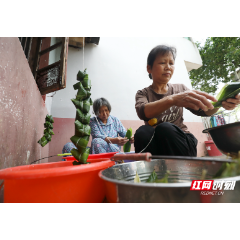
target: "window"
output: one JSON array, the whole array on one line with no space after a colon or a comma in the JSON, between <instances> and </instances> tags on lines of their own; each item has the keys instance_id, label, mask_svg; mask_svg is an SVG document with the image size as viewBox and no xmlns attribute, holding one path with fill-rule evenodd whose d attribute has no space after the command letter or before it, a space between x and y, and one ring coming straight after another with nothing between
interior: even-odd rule
<instances>
[{"instance_id":1,"label":"window","mask_svg":"<svg viewBox=\"0 0 240 240\"><path fill-rule=\"evenodd\" d=\"M56 91L62 89L66 87L66 76L67 64L68 42L68 37L53 38L49 37L19 37L24 52L35 80L42 95Z\"/></svg>"},{"instance_id":2,"label":"window","mask_svg":"<svg viewBox=\"0 0 240 240\"><path fill-rule=\"evenodd\" d=\"M67 66L68 44L68 37L63 37L61 38L38 38L36 50L36 56L34 64L33 73L35 79L40 91L42 95L62 89L66 87L66 74Z\"/></svg>"},{"instance_id":3,"label":"window","mask_svg":"<svg viewBox=\"0 0 240 240\"><path fill-rule=\"evenodd\" d=\"M35 80L42 95L56 91L62 89L66 87L67 58L68 54L68 46L79 48L82 48L86 43L90 43L99 44L100 37L70 37L72 38L64 37L19 37L24 52Z\"/></svg>"},{"instance_id":4,"label":"window","mask_svg":"<svg viewBox=\"0 0 240 240\"><path fill-rule=\"evenodd\" d=\"M23 50L27 59L29 59L29 55L31 48L32 41L32 37L19 37L19 39L21 43Z\"/></svg>"}]
</instances>

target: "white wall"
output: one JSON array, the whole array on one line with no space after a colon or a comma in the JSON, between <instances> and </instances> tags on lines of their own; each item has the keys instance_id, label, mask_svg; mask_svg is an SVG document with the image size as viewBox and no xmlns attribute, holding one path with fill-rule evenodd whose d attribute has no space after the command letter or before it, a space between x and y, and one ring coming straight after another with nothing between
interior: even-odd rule
<instances>
[{"instance_id":1,"label":"white wall","mask_svg":"<svg viewBox=\"0 0 240 240\"><path fill-rule=\"evenodd\" d=\"M67 78L67 86L64 90L57 91L56 95L53 97L52 112L53 117L64 118L75 118L76 111L75 106L71 103L71 98L74 98L77 91L72 87L76 82L76 76L78 71L83 69L83 63L92 82L91 96L93 101L97 98L104 97L109 100L112 106L112 110L111 114L122 120L139 120L135 110L135 95L138 90L151 85L152 81L148 78L148 74L146 68L147 57L152 48L160 44L165 44L177 47L177 55L175 72L170 83L182 83L191 89L191 83L188 75L186 66L184 61L191 61L197 64L201 65L201 59L196 51L192 42L183 38L121 38L101 37L98 46L93 44L87 44L84 49L84 57L83 50L79 50L74 48L69 47L68 55ZM201 122L201 118L196 116L185 109L184 116L186 122Z\"/></svg>"},{"instance_id":2,"label":"white wall","mask_svg":"<svg viewBox=\"0 0 240 240\"><path fill-rule=\"evenodd\" d=\"M60 60L61 50L61 46L59 46L59 47L51 51L50 50L49 57L49 61L48 65L52 64ZM52 108L53 98L56 94L56 92L52 92L48 94L46 94L46 98L45 103L47 110L50 116L52 112ZM51 41L50 46L54 45L55 44L60 41L61 41L61 37L60 39L55 37L51 37ZM58 101L57 99L56 101Z\"/></svg>"}]
</instances>

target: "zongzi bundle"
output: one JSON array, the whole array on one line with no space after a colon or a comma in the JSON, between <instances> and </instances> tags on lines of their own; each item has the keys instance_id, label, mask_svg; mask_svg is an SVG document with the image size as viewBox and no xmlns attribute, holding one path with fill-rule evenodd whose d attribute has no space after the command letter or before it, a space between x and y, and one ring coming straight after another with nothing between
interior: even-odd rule
<instances>
[{"instance_id":1,"label":"zongzi bundle","mask_svg":"<svg viewBox=\"0 0 240 240\"><path fill-rule=\"evenodd\" d=\"M53 129L53 124L49 122L45 122L44 125L45 128L48 128Z\"/></svg>"},{"instance_id":2,"label":"zongzi bundle","mask_svg":"<svg viewBox=\"0 0 240 240\"><path fill-rule=\"evenodd\" d=\"M43 148L48 142L46 138L45 137L44 135L38 142Z\"/></svg>"},{"instance_id":3,"label":"zongzi bundle","mask_svg":"<svg viewBox=\"0 0 240 240\"><path fill-rule=\"evenodd\" d=\"M71 100L75 106L77 108L81 110L83 109L83 101L82 101L75 99L71 99Z\"/></svg>"},{"instance_id":4,"label":"zongzi bundle","mask_svg":"<svg viewBox=\"0 0 240 240\"><path fill-rule=\"evenodd\" d=\"M48 115L47 113L45 120L45 122L55 123L54 122L52 115Z\"/></svg>"},{"instance_id":5,"label":"zongzi bundle","mask_svg":"<svg viewBox=\"0 0 240 240\"><path fill-rule=\"evenodd\" d=\"M76 120L77 120L83 123L84 124L89 124L91 115L90 113L85 114L84 115L80 109L76 109Z\"/></svg>"},{"instance_id":6,"label":"zongzi bundle","mask_svg":"<svg viewBox=\"0 0 240 240\"><path fill-rule=\"evenodd\" d=\"M77 75L77 79L79 82L73 85L73 88L78 91L75 99L71 99L76 108L75 131L75 135L70 138L72 142L76 147L78 149L72 149L71 152L74 157L75 157L76 161L73 161L73 165L78 165L83 163L87 165L87 159L90 152L90 148L87 145L90 137L91 129L89 125L91 114L89 113L91 104L93 105L91 98L90 99L91 93L90 94L91 86L91 82L86 73L86 68L83 72L79 71Z\"/></svg>"},{"instance_id":7,"label":"zongzi bundle","mask_svg":"<svg viewBox=\"0 0 240 240\"><path fill-rule=\"evenodd\" d=\"M86 148L89 140L89 136L80 137L73 135L75 136L73 136L70 138L73 143L78 149L81 148Z\"/></svg>"},{"instance_id":8,"label":"zongzi bundle","mask_svg":"<svg viewBox=\"0 0 240 240\"><path fill-rule=\"evenodd\" d=\"M88 113L90 109L90 97L86 98L88 99L83 100L83 110L82 108L83 113Z\"/></svg>"},{"instance_id":9,"label":"zongzi bundle","mask_svg":"<svg viewBox=\"0 0 240 240\"><path fill-rule=\"evenodd\" d=\"M52 135L48 134L50 133L45 133L44 136L48 142L51 141Z\"/></svg>"},{"instance_id":10,"label":"zongzi bundle","mask_svg":"<svg viewBox=\"0 0 240 240\"><path fill-rule=\"evenodd\" d=\"M79 109L84 113L88 113L90 109L91 102L92 102L90 97L86 98L88 99L83 100L71 99L71 100L75 106L75 107Z\"/></svg>"},{"instance_id":11,"label":"zongzi bundle","mask_svg":"<svg viewBox=\"0 0 240 240\"><path fill-rule=\"evenodd\" d=\"M221 90L216 97L216 99L219 101L215 102L212 102L212 105L215 107L213 108L218 108L222 106L222 102L228 99L229 98L235 98L235 97L239 92L240 94L240 82L233 82L235 83L230 83L225 85Z\"/></svg>"},{"instance_id":12,"label":"zongzi bundle","mask_svg":"<svg viewBox=\"0 0 240 240\"><path fill-rule=\"evenodd\" d=\"M87 96L88 98L88 91L85 90L81 83L80 84L79 82L80 86L77 93L76 98L76 99L81 101L82 100L86 98Z\"/></svg>"},{"instance_id":13,"label":"zongzi bundle","mask_svg":"<svg viewBox=\"0 0 240 240\"><path fill-rule=\"evenodd\" d=\"M48 115L48 113L45 118L45 120L44 127L47 129L44 129L44 135L38 142L43 148L47 143L51 141L52 135L54 135L54 133L52 129L53 129L53 125L54 121L52 115Z\"/></svg>"},{"instance_id":14,"label":"zongzi bundle","mask_svg":"<svg viewBox=\"0 0 240 240\"><path fill-rule=\"evenodd\" d=\"M89 125L85 125L80 122L77 119L75 122L75 135L79 137L88 136L90 136L91 130L90 126Z\"/></svg>"},{"instance_id":15,"label":"zongzi bundle","mask_svg":"<svg viewBox=\"0 0 240 240\"><path fill-rule=\"evenodd\" d=\"M87 91L87 97L90 97L91 95L90 91Z\"/></svg>"},{"instance_id":16,"label":"zongzi bundle","mask_svg":"<svg viewBox=\"0 0 240 240\"><path fill-rule=\"evenodd\" d=\"M83 79L86 74L86 68L83 72L79 71L77 75L77 80L79 81L83 80Z\"/></svg>"},{"instance_id":17,"label":"zongzi bundle","mask_svg":"<svg viewBox=\"0 0 240 240\"><path fill-rule=\"evenodd\" d=\"M83 81L81 82L83 86L86 90L90 91L91 87L91 81L88 77L88 75L87 73L84 77Z\"/></svg>"},{"instance_id":18,"label":"zongzi bundle","mask_svg":"<svg viewBox=\"0 0 240 240\"><path fill-rule=\"evenodd\" d=\"M47 134L54 135L54 133L52 129L48 128L44 129L44 134L49 133Z\"/></svg>"},{"instance_id":19,"label":"zongzi bundle","mask_svg":"<svg viewBox=\"0 0 240 240\"><path fill-rule=\"evenodd\" d=\"M87 162L88 157L90 152L90 148L85 148L81 154L77 149L72 149L71 152L75 159L77 160L81 163L82 163L86 164Z\"/></svg>"}]
</instances>

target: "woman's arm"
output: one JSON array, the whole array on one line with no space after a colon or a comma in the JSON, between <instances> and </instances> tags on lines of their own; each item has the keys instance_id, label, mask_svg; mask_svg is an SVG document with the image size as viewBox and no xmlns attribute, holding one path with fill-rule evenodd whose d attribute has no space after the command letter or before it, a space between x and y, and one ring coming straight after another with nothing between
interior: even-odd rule
<instances>
[{"instance_id":1,"label":"woman's arm","mask_svg":"<svg viewBox=\"0 0 240 240\"><path fill-rule=\"evenodd\" d=\"M119 137L114 138L108 137L107 136L104 140L109 143L110 143L111 140L111 143L116 144L120 146L123 146L126 142L130 141L128 139L124 137L125 138Z\"/></svg>"},{"instance_id":2,"label":"woman's arm","mask_svg":"<svg viewBox=\"0 0 240 240\"><path fill-rule=\"evenodd\" d=\"M215 110L212 104L208 100L208 99L213 101L216 102L217 100L212 96L206 93L195 90L191 90L180 93L171 95L157 101L145 104L144 113L147 118L151 118L155 117L159 115L171 107L174 106L189 108L196 110L203 109L203 111L208 112L210 108L210 110Z\"/></svg>"},{"instance_id":3,"label":"woman's arm","mask_svg":"<svg viewBox=\"0 0 240 240\"><path fill-rule=\"evenodd\" d=\"M126 130L119 119L115 117L113 117L113 120L114 122L113 126L117 132L118 135L119 133L119 137L112 138L108 137L104 140L107 142L109 142L109 138L112 143L117 144L121 146L122 146L129 140L125 137L126 133Z\"/></svg>"},{"instance_id":4,"label":"woman's arm","mask_svg":"<svg viewBox=\"0 0 240 240\"><path fill-rule=\"evenodd\" d=\"M146 103L144 109L145 116L149 119L153 118L159 115L168 109L173 106L173 101L171 97L169 96L168 96L164 98L154 102Z\"/></svg>"}]
</instances>

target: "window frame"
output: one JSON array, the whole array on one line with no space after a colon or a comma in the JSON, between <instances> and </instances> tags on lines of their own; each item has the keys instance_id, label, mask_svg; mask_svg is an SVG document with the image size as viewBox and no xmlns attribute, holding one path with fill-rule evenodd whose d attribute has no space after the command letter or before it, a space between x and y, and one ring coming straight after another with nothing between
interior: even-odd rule
<instances>
[{"instance_id":1,"label":"window frame","mask_svg":"<svg viewBox=\"0 0 240 240\"><path fill-rule=\"evenodd\" d=\"M67 37L62 37L62 41L55 44L41 51L41 47L43 42L45 38L39 38L41 37L33 39L33 41L34 47L32 51L31 62L29 63L35 80L38 86L40 93L43 95L56 91L66 88L67 72L67 64L68 48L68 44L69 38ZM59 79L56 84L54 84L50 86L43 87L43 86L42 82L38 79L40 73L44 71L50 70L52 68L57 66L55 65L60 65L60 74ZM61 46L61 55L60 60L52 64L48 64L42 68L39 68L40 60L41 56L55 49L60 46Z\"/></svg>"}]
</instances>

